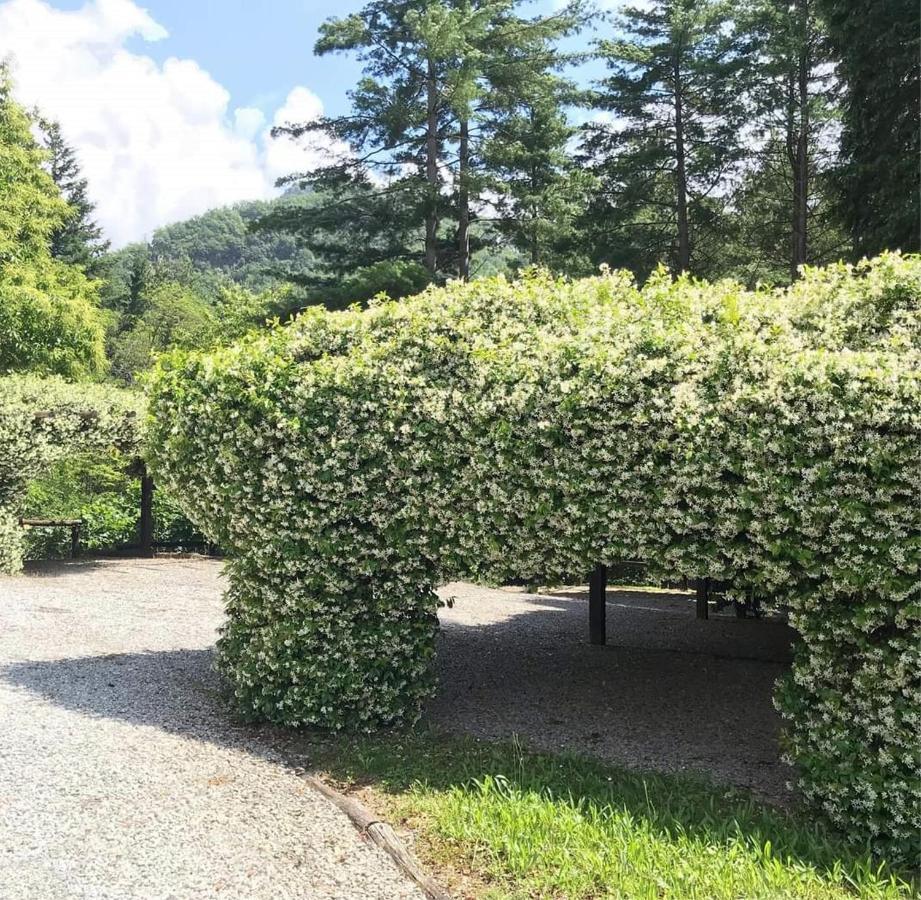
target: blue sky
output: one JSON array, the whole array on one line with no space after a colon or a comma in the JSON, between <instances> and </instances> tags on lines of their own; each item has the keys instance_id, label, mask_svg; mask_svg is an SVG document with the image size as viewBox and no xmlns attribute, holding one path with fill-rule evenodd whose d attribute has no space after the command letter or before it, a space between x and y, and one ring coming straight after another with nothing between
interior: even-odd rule
<instances>
[{"instance_id":1,"label":"blue sky","mask_svg":"<svg viewBox=\"0 0 921 900\"><path fill-rule=\"evenodd\" d=\"M332 16L344 16L363 7L361 0L0 0L0 59L11 57L16 94L21 102L60 122L64 135L76 150L103 228L116 246L149 236L158 227L228 203L274 196L277 177L317 166L344 148L315 137L313 146L271 139L271 125L347 111L347 94L361 72L356 60L347 56L314 57L313 48L321 22ZM523 8L537 13L551 11L560 0L536 0ZM599 5L612 7L618 0L601 0Z\"/></svg>"},{"instance_id":2,"label":"blue sky","mask_svg":"<svg viewBox=\"0 0 921 900\"><path fill-rule=\"evenodd\" d=\"M194 59L231 92L233 106L253 106L261 108L267 113L279 106L293 85L304 84L312 88L322 99L328 112L335 114L347 108L346 91L360 73L355 61L339 54L319 59L312 54L320 23L329 17L346 15L361 8L360 0L209 0L143 0L139 3L170 35L161 41L150 43L136 36L125 43L128 48L151 57L161 63L171 56ZM53 0L49 5L62 10L77 10L86 5L84 0Z\"/></svg>"},{"instance_id":3,"label":"blue sky","mask_svg":"<svg viewBox=\"0 0 921 900\"><path fill-rule=\"evenodd\" d=\"M235 106L255 106L268 113L279 106L293 85L305 84L320 96L328 113L337 114L347 110L347 91L360 74L360 68L353 58L340 54L318 58L313 55L313 47L322 21L334 16L344 16L361 9L364 0L188 0L143 0L139 3L168 31L169 37L152 45L137 38L128 42L128 46L161 62L172 56L194 59L230 91ZM73 10L85 6L85 0L52 0L51 5L60 9ZM534 14L552 9L555 0L537 0L528 5Z\"/></svg>"},{"instance_id":4,"label":"blue sky","mask_svg":"<svg viewBox=\"0 0 921 900\"><path fill-rule=\"evenodd\" d=\"M235 105L260 107L267 113L281 104L292 85L305 84L320 96L327 111L335 115L347 107L346 91L359 75L359 67L354 60L340 54L319 58L312 55L320 24L329 17L346 15L361 8L361 3L348 0L194 0L152 0L143 4L169 32L170 38L146 49L149 54L162 61L169 55L194 58L230 91Z\"/></svg>"}]
</instances>

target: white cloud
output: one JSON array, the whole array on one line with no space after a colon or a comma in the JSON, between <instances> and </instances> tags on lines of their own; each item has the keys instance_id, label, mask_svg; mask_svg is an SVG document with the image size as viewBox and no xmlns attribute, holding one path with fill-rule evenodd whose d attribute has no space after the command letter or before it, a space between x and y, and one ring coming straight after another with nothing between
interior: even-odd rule
<instances>
[{"instance_id":1,"label":"white cloud","mask_svg":"<svg viewBox=\"0 0 921 900\"><path fill-rule=\"evenodd\" d=\"M241 107L234 110L234 129L240 135L246 138L253 138L259 133L265 122L265 115L260 109L252 107Z\"/></svg>"},{"instance_id":2,"label":"white cloud","mask_svg":"<svg viewBox=\"0 0 921 900\"><path fill-rule=\"evenodd\" d=\"M127 39L166 40L168 32L132 0L92 0L76 11L58 11L42 0L0 0L0 57L11 57L17 98L60 122L66 139L76 148L101 223L116 246L143 237L159 226L234 201L271 196L276 177L317 164L326 143L316 137L306 152L289 140L270 141L264 113L252 106L231 110L229 92L194 60L170 58L160 65L149 57L126 49ZM322 115L322 101L306 87L295 87L274 117L275 122L300 121Z\"/></svg>"},{"instance_id":3,"label":"white cloud","mask_svg":"<svg viewBox=\"0 0 921 900\"><path fill-rule=\"evenodd\" d=\"M309 133L296 140L283 136L272 140L269 127L264 133L265 151L265 170L273 180L295 172L303 172L322 165L328 164L348 153L348 146L342 142L331 142L327 136L317 133ZM323 105L319 97L307 88L299 85L291 91L283 105L274 113L273 126L282 126L316 120L323 115Z\"/></svg>"}]
</instances>

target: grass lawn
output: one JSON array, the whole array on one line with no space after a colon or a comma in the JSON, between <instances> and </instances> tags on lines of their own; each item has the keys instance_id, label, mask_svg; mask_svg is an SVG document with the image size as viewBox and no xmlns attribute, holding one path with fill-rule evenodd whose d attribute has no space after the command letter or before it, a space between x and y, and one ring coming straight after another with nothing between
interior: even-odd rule
<instances>
[{"instance_id":1,"label":"grass lawn","mask_svg":"<svg viewBox=\"0 0 921 900\"><path fill-rule=\"evenodd\" d=\"M819 827L756 800L751 796L686 777L633 773L576 757L528 753L514 745L485 743L420 732L325 741L314 748L314 761L330 780L355 792L384 819L411 828L417 837L416 851L426 866L458 897L499 898L774 898L917 897L909 883Z\"/></svg>"}]
</instances>

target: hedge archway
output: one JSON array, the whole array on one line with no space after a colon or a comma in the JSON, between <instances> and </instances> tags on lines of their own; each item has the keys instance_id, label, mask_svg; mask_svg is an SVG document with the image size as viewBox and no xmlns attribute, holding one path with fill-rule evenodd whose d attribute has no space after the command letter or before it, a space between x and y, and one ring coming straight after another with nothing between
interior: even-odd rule
<instances>
[{"instance_id":1,"label":"hedge archway","mask_svg":"<svg viewBox=\"0 0 921 900\"><path fill-rule=\"evenodd\" d=\"M891 851L909 853L921 821L916 737L921 720L921 511L921 260L889 255L862 266L810 271L790 290L749 292L729 282L710 285L659 274L640 290L624 272L570 283L538 274L513 284L495 279L431 290L411 300L333 314L311 309L291 326L207 355L176 355L163 362L152 387L150 454L158 479L183 501L187 514L229 553L228 621L219 643L219 663L244 711L283 724L366 728L414 719L431 689L438 584L452 578L560 577L623 559L641 559L663 576L709 576L772 598L787 608L801 638L793 667L777 694L803 795L837 824Z\"/></svg>"}]
</instances>

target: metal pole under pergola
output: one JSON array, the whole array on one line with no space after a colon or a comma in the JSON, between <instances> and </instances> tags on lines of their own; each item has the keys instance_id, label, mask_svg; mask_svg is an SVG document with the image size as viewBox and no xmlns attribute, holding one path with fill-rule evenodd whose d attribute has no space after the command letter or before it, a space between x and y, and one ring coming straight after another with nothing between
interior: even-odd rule
<instances>
[{"instance_id":1,"label":"metal pole under pergola","mask_svg":"<svg viewBox=\"0 0 921 900\"><path fill-rule=\"evenodd\" d=\"M607 566L599 563L594 568L589 578L589 635L590 643L594 645L606 645L606 599L608 570ZM699 578L695 580L696 602L696 618L705 620L709 618L709 601L712 587L710 578Z\"/></svg>"}]
</instances>

